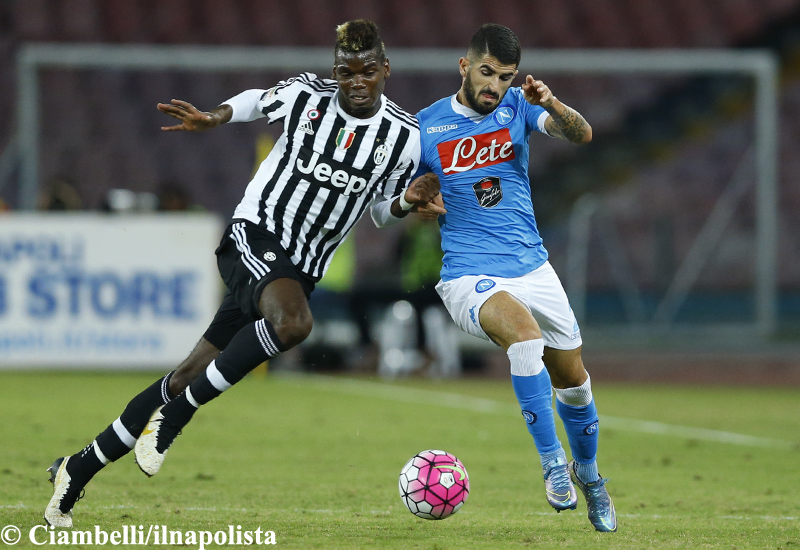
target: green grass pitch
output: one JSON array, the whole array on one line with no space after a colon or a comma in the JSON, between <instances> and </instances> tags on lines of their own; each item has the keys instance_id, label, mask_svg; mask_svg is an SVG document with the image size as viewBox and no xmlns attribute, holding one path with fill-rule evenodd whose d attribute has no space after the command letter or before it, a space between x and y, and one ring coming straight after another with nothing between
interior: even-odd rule
<instances>
[{"instance_id":1,"label":"green grass pitch","mask_svg":"<svg viewBox=\"0 0 800 550\"><path fill-rule=\"evenodd\" d=\"M800 391L796 388L747 388L608 385L596 379L594 391L601 415L600 472L611 480L608 487L618 509L619 531L613 534L596 533L589 524L582 497L577 510L556 514L545 502L538 458L507 381L484 380L380 382L376 380L277 375L252 375L199 412L172 448L160 474L149 479L136 468L131 454L106 468L87 486L86 495L75 507L75 529L116 531L126 525L212 532L233 529L274 531L278 548L362 549L647 548L800 549ZM17 525L24 537L14 548L38 548L26 539L30 528L39 523L52 491L45 470L56 457L76 452L118 416L129 399L158 376L151 373L1 372L0 387L0 526ZM415 452L438 447L458 455L470 473L471 495L461 511L445 521L425 521L412 516L399 501L396 479L402 466Z\"/></svg>"}]
</instances>

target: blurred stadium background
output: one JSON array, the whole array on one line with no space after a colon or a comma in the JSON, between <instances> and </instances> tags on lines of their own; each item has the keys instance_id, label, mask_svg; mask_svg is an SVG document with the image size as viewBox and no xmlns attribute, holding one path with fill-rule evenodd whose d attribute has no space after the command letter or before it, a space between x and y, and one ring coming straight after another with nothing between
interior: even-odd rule
<instances>
[{"instance_id":1,"label":"blurred stadium background","mask_svg":"<svg viewBox=\"0 0 800 550\"><path fill-rule=\"evenodd\" d=\"M0 365L72 366L108 362L108 356L88 349L95 345L117 354L121 366L170 366L172 357L163 346L141 361L126 345L116 348L99 334L122 322L132 334L152 320L162 333L180 330L187 316L195 323L182 335L186 353L210 318L221 290L203 282L188 293L205 304L182 317L177 265L157 283L174 286L130 314L120 303L121 285L104 266L85 288L67 278L58 292L36 291L30 270L70 270L59 254L87 254L82 270L91 271L91 254L129 256L129 245L111 229L126 230L136 217L190 220L216 229L230 217L255 166L278 136L281 129L253 122L197 136L162 133L158 127L170 123L154 105L178 97L206 110L246 88L268 88L279 80L316 67L211 72L192 69L83 68L52 62L35 70L38 129L21 124L30 113L19 107L25 55L33 45L68 46L168 46L285 47L284 53L331 51L336 24L357 17L371 18L381 27L390 60L399 56L385 93L411 113L458 89L457 58L474 30L483 22L501 22L517 32L526 51L522 68L548 83L556 95L583 113L594 129L594 143L581 149L536 136L531 145L532 196L540 228L554 265L564 281L582 324L588 368L606 379L800 384L800 184L800 0L502 0L486 3L469 0L295 0L0 0L0 102L6 106L6 123L0 126L0 198L5 214L0 241ZM437 301L429 292L436 261L423 252L431 250L431 232L412 223L379 231L364 219L312 303L318 321L311 339L275 368L409 372L426 368L437 375L507 373L506 357L493 348L459 334L436 309L417 319L413 312ZM745 72L573 73L537 68L537 54L569 54L594 50L621 54L659 51L690 58L722 52L745 59L754 49L777 64L777 114L768 129L777 141L776 199L770 211L759 210L756 134L760 125L755 80ZM98 328L81 345L47 351L36 328L53 321L72 330L83 321ZM57 236L62 219L80 235L110 233L89 253L89 240L41 241L45 224ZM133 270L157 272L174 252L153 250L159 239L152 237ZM432 47L453 58L450 70L418 71ZM207 238L198 279L214 278L212 251L216 237ZM427 326L428 352L416 353L417 322ZM38 151L32 187L28 159L32 131ZM61 211L105 212L99 220ZM51 252L32 253L25 243L35 242ZM37 300L17 300L16 285ZM80 308L81 299L95 306L92 314ZM389 355L389 341L405 346ZM48 218L19 218L21 212ZM124 64L125 50L114 52Z\"/></svg>"}]
</instances>

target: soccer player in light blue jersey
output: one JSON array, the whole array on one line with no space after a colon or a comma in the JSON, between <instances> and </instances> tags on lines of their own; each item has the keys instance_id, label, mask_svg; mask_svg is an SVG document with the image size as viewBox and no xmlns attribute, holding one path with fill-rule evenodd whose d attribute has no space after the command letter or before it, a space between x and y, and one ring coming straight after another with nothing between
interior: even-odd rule
<instances>
[{"instance_id":1,"label":"soccer player in light blue jersey","mask_svg":"<svg viewBox=\"0 0 800 550\"><path fill-rule=\"evenodd\" d=\"M500 345L508 353L514 390L541 459L547 500L557 511L576 508L577 497L573 481L581 489L587 502L589 519L598 531L616 531L615 509L597 469L598 417L589 377L581 358L581 333L563 288L550 263L535 222L528 175L529 137L533 131L579 144L591 142L592 128L578 112L559 101L544 82L527 75L521 87L511 87L522 55L519 40L509 28L487 23L472 38L466 55L458 61L463 84L456 95L442 99L418 113L421 136L421 172L437 173L447 213L439 218L444 256L441 277L437 289L453 319L462 330ZM556 391L556 409L564 424L572 456L570 463L555 432L551 385Z\"/></svg>"}]
</instances>

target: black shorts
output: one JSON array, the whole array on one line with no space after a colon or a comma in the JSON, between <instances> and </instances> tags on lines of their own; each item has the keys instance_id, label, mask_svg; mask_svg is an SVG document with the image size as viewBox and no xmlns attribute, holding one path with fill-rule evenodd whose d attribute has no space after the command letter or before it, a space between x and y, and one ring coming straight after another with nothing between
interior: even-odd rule
<instances>
[{"instance_id":1,"label":"black shorts","mask_svg":"<svg viewBox=\"0 0 800 550\"><path fill-rule=\"evenodd\" d=\"M236 220L226 229L220 244L216 251L218 268L228 290L218 311L203 337L219 349L224 349L239 329L249 323L262 317L258 304L261 293L268 283L279 278L289 278L299 282L308 299L315 286L315 280L303 273L293 264L275 236L248 221Z\"/></svg>"}]
</instances>

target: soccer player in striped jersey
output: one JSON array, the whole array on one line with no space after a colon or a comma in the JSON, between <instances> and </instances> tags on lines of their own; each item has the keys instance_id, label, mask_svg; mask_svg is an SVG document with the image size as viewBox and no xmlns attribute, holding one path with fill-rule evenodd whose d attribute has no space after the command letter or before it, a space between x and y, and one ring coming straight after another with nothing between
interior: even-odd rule
<instances>
[{"instance_id":1,"label":"soccer player in striped jersey","mask_svg":"<svg viewBox=\"0 0 800 550\"><path fill-rule=\"evenodd\" d=\"M417 121L382 94L391 69L375 23L357 19L338 27L332 79L323 79L307 72L267 90L247 90L208 112L201 112L188 102L174 100L157 108L180 121L178 125L161 128L167 131L204 131L226 123L261 119L282 124L284 132L251 181L216 252L219 269L228 291L213 321L193 351L179 367L133 398L120 416L79 453L57 459L49 469L55 491L45 512L45 521L57 527L72 527L72 508L89 480L108 463L117 460L135 448L136 462L149 477L158 472L168 448L199 406L206 404L239 381L257 365L301 343L309 334L313 324L308 299L317 281L323 276L335 251L369 206L376 226L388 225L402 219L415 205L424 207L427 216L443 213L436 175L426 174L412 180L419 163L419 133Z\"/></svg>"},{"instance_id":2,"label":"soccer player in striped jersey","mask_svg":"<svg viewBox=\"0 0 800 550\"><path fill-rule=\"evenodd\" d=\"M598 418L589 377L581 358L582 335L560 282L549 261L535 222L528 175L529 139L533 131L578 144L592 141L591 127L579 113L558 100L546 84L528 75L521 87L511 87L522 55L519 40L509 28L488 23L476 32L459 64L463 84L457 94L440 100L417 114L421 133L421 170L437 173L447 213L439 218L444 256L440 282L436 287L454 321L466 332L502 345L509 357L512 382L525 422L541 458L547 502L558 511L575 508L578 500L572 480L585 494L590 522L600 531L616 531L615 509L597 469ZM555 388L556 408L566 430L573 459L569 464L555 429L551 386Z\"/></svg>"}]
</instances>

